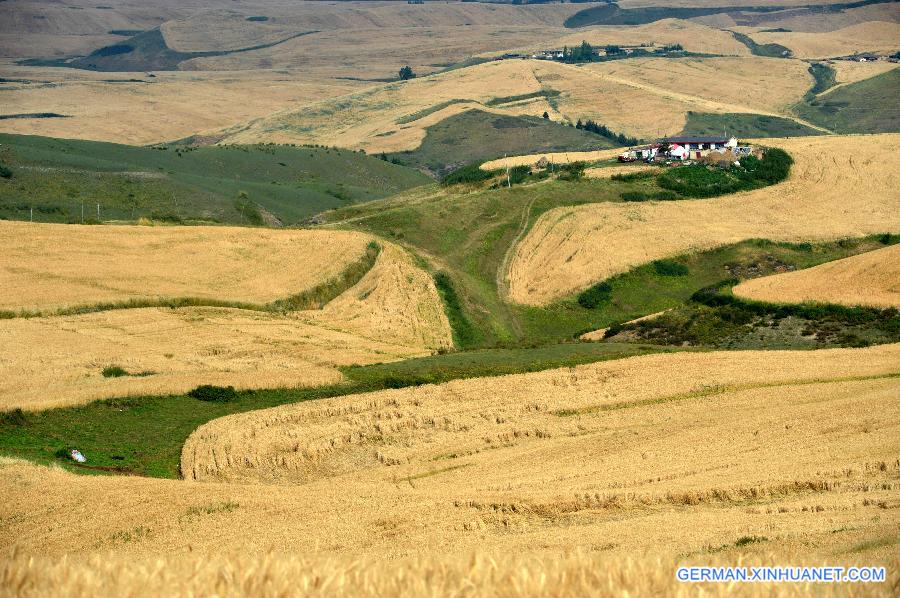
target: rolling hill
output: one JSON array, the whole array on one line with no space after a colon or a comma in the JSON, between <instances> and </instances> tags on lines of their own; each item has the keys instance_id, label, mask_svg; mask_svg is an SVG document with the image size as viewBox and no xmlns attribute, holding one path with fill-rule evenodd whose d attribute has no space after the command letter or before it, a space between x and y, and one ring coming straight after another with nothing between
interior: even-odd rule
<instances>
[{"instance_id":1,"label":"rolling hill","mask_svg":"<svg viewBox=\"0 0 900 598\"><path fill-rule=\"evenodd\" d=\"M412 170L347 150L323 148L257 145L253 146L204 147L172 146L137 147L117 144L0 134L0 160L12 169L12 178L0 180L0 218L54 222L76 222L98 220L136 220L142 217L166 221L201 220L229 223L267 225L293 224L322 211L342 205L375 199L428 182L427 178Z\"/></svg>"}]
</instances>

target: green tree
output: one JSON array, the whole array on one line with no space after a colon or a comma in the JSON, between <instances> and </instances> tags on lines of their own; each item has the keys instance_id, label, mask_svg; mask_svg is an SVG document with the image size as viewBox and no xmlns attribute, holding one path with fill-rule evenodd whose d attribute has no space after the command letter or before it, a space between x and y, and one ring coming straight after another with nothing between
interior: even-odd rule
<instances>
[{"instance_id":1,"label":"green tree","mask_svg":"<svg viewBox=\"0 0 900 598\"><path fill-rule=\"evenodd\" d=\"M416 77L416 76L411 67L409 65L402 67L399 71L399 79L404 81L412 79Z\"/></svg>"},{"instance_id":2,"label":"green tree","mask_svg":"<svg viewBox=\"0 0 900 598\"><path fill-rule=\"evenodd\" d=\"M550 117L549 113L546 110L543 114L543 118L545 119L549 119Z\"/></svg>"}]
</instances>

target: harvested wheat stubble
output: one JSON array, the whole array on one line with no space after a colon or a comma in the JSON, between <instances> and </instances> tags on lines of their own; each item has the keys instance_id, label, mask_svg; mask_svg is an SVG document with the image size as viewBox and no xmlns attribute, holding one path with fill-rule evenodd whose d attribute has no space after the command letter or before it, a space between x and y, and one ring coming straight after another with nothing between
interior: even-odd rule
<instances>
[{"instance_id":1,"label":"harvested wheat stubble","mask_svg":"<svg viewBox=\"0 0 900 598\"><path fill-rule=\"evenodd\" d=\"M553 209L542 216L516 248L508 273L510 299L519 303L541 306L643 263L690 251L700 251L756 237L779 241L820 241L900 230L899 159L895 153L882 151L900 142L898 133L868 136L838 136L768 140L764 143L784 148L795 160L788 180L777 185L749 192L705 200L632 203L605 203Z\"/></svg>"},{"instance_id":2,"label":"harvested wheat stubble","mask_svg":"<svg viewBox=\"0 0 900 598\"><path fill-rule=\"evenodd\" d=\"M770 276L746 281L734 287L734 295L747 299L780 303L793 303L808 302L833 303L852 306L891 307L900 307L900 244L827 263L809 269Z\"/></svg>"},{"instance_id":3,"label":"harvested wheat stubble","mask_svg":"<svg viewBox=\"0 0 900 598\"><path fill-rule=\"evenodd\" d=\"M0 320L0 411L17 407L31 410L84 403L93 400L128 395L181 393L201 384L231 385L242 388L324 385L344 380L336 366L377 363L430 354L433 350L452 345L450 328L432 279L412 263L405 251L386 243L375 265L356 285L321 309L283 314L235 309L202 307L126 309L71 316ZM103 377L102 369L114 364L137 376Z\"/></svg>"},{"instance_id":4,"label":"harvested wheat stubble","mask_svg":"<svg viewBox=\"0 0 900 598\"><path fill-rule=\"evenodd\" d=\"M263 303L304 291L331 279L364 254L370 236L352 232L295 230L280 231L231 227L129 226L82 226L7 222L0 222L0 268L4 282L0 290L0 310L45 310L69 306L135 299L184 297Z\"/></svg>"},{"instance_id":5,"label":"harvested wheat stubble","mask_svg":"<svg viewBox=\"0 0 900 598\"><path fill-rule=\"evenodd\" d=\"M397 557L472 551L556 553L577 548L620 555L651 552L672 558L718 546L727 555L742 536L766 536L760 550L800 550L802 556L830 555L868 540L867 565L895 555L892 544L876 542L894 533L900 520L896 496L900 449L900 378L890 377L900 363L900 345L871 348L789 352L694 353L657 355L531 374L463 381L317 401L216 420L194 432L183 451L183 472L194 481L86 477L12 460L0 460L0 543L51 556L114 549L123 555L198 552L314 551L321 555Z\"/></svg>"},{"instance_id":6,"label":"harvested wheat stubble","mask_svg":"<svg viewBox=\"0 0 900 598\"><path fill-rule=\"evenodd\" d=\"M422 346L410 346L364 337L323 326L304 314L286 315L222 308L149 308L110 311L74 316L0 320L0 410L19 408L34 410L81 404L95 400L120 396L183 393L201 384L232 385L238 388L285 387L335 384L344 379L335 366L383 362L431 353ZM114 364L135 375L106 378L101 371Z\"/></svg>"},{"instance_id":7,"label":"harvested wheat stubble","mask_svg":"<svg viewBox=\"0 0 900 598\"><path fill-rule=\"evenodd\" d=\"M557 555L538 556L482 553L448 556L430 556L387 562L374 558L328 558L270 552L254 555L173 555L129 560L113 554L96 554L86 559L55 559L29 556L19 551L0 561L0 590L16 588L15 594L24 598L61 594L72 598L133 595L184 596L206 595L227 596L484 596L497 597L611 595L671 596L681 598L695 595L700 588L706 596L749 596L776 593L780 596L806 596L813 590L812 584L743 584L686 584L678 582L673 572L680 566L692 565L734 567L733 557L670 559L649 556L625 559L575 551ZM789 554L766 554L742 559L742 566L781 566L785 563L819 565ZM890 585L897 583L899 559L888 560L889 580L884 584L854 586L853 595L888 595ZM850 587L836 583L814 588L817 596L844 596ZM848 558L829 560L830 565L852 567L858 563Z\"/></svg>"}]
</instances>

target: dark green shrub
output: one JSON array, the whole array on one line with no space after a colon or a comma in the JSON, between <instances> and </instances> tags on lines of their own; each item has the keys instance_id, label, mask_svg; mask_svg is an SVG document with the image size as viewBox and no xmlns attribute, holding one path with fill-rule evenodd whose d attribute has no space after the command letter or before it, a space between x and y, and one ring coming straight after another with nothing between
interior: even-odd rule
<instances>
[{"instance_id":1,"label":"dark green shrub","mask_svg":"<svg viewBox=\"0 0 900 598\"><path fill-rule=\"evenodd\" d=\"M15 426L23 426L28 422L24 412L19 407L10 411L4 412L0 412L0 425Z\"/></svg>"},{"instance_id":2,"label":"dark green shrub","mask_svg":"<svg viewBox=\"0 0 900 598\"><path fill-rule=\"evenodd\" d=\"M586 167L586 163L581 161L574 162L558 166L557 171L559 172L558 176L559 180L570 181L580 180L583 176Z\"/></svg>"},{"instance_id":3,"label":"dark green shrub","mask_svg":"<svg viewBox=\"0 0 900 598\"><path fill-rule=\"evenodd\" d=\"M188 393L189 396L198 400L212 402L227 402L237 398L237 392L233 386L224 387L212 385L200 385Z\"/></svg>"},{"instance_id":4,"label":"dark green shrub","mask_svg":"<svg viewBox=\"0 0 900 598\"><path fill-rule=\"evenodd\" d=\"M121 367L116 365L112 365L104 368L102 372L103 377L110 378L121 377L129 375L127 371Z\"/></svg>"},{"instance_id":5,"label":"dark green shrub","mask_svg":"<svg viewBox=\"0 0 900 598\"><path fill-rule=\"evenodd\" d=\"M878 240L881 244L886 245L890 245L894 243L898 237L889 233L884 233L886 234L879 235Z\"/></svg>"},{"instance_id":6,"label":"dark green shrub","mask_svg":"<svg viewBox=\"0 0 900 598\"><path fill-rule=\"evenodd\" d=\"M481 162L475 162L459 168L444 176L441 180L441 184L445 186L467 183L475 183L487 180L496 176L498 171L485 171L480 168Z\"/></svg>"},{"instance_id":7,"label":"dark green shrub","mask_svg":"<svg viewBox=\"0 0 900 598\"><path fill-rule=\"evenodd\" d=\"M604 281L593 286L587 289L578 295L577 302L583 307L587 309L594 309L609 300L612 291L612 287L609 282Z\"/></svg>"},{"instance_id":8,"label":"dark green shrub","mask_svg":"<svg viewBox=\"0 0 900 598\"><path fill-rule=\"evenodd\" d=\"M646 193L639 191L626 191L621 193L621 199L626 202L639 202L646 201L651 198Z\"/></svg>"},{"instance_id":9,"label":"dark green shrub","mask_svg":"<svg viewBox=\"0 0 900 598\"><path fill-rule=\"evenodd\" d=\"M0 178L10 179L13 175L13 171L1 162L0 163Z\"/></svg>"},{"instance_id":10,"label":"dark green shrub","mask_svg":"<svg viewBox=\"0 0 900 598\"><path fill-rule=\"evenodd\" d=\"M523 182L529 177L531 170L529 166L517 166L509 170L509 183L515 185Z\"/></svg>"},{"instance_id":11,"label":"dark green shrub","mask_svg":"<svg viewBox=\"0 0 900 598\"><path fill-rule=\"evenodd\" d=\"M654 171L643 170L645 171L639 171L632 173L624 173L616 174L611 177L611 180L623 182L632 182L646 179L654 177L657 173Z\"/></svg>"},{"instance_id":12,"label":"dark green shrub","mask_svg":"<svg viewBox=\"0 0 900 598\"><path fill-rule=\"evenodd\" d=\"M657 274L664 276L674 277L685 276L689 274L689 270L687 266L672 260L663 259L665 260L656 260L651 264Z\"/></svg>"}]
</instances>

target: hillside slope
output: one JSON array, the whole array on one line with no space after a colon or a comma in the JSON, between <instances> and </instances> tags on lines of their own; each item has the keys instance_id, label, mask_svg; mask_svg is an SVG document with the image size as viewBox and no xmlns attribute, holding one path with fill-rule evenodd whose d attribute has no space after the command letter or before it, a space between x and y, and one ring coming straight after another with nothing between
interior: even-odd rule
<instances>
[{"instance_id":1,"label":"hillside slope","mask_svg":"<svg viewBox=\"0 0 900 598\"><path fill-rule=\"evenodd\" d=\"M196 219L239 224L293 224L329 208L379 198L428 182L422 173L349 151L324 148L251 146L207 147L197 148L177 146L138 147L117 144L0 134L0 160L12 169L12 179L0 179L0 218L57 222L80 222L98 218L97 207L100 203L99 220L136 220L141 217L173 221Z\"/></svg>"},{"instance_id":2,"label":"hillside slope","mask_svg":"<svg viewBox=\"0 0 900 598\"><path fill-rule=\"evenodd\" d=\"M885 153L881 147L894 145L900 134L874 136L808 137L766 142L789 151L795 161L789 179L775 187L716 199L642 203L633 205L600 204L556 209L543 215L516 248L508 273L510 300L531 305L543 305L642 263L690 251L719 246L751 238L791 241L822 240L900 230L900 199L896 192L900 162L893 151Z\"/></svg>"}]
</instances>

